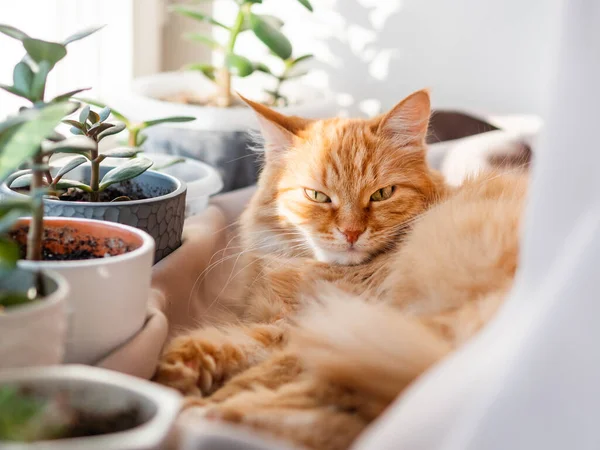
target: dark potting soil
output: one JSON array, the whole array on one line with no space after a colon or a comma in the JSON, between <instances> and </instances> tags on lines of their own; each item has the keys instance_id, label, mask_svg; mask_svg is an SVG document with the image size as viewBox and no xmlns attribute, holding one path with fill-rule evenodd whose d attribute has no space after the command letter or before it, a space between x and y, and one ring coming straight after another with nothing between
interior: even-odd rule
<instances>
[{"instance_id":1,"label":"dark potting soil","mask_svg":"<svg viewBox=\"0 0 600 450\"><path fill-rule=\"evenodd\" d=\"M56 231L51 234L46 233L42 246L42 261L76 261L94 259L98 259L128 253L136 248L129 245L119 238L101 239L91 237L82 239L77 239L73 237L73 230L66 228L64 230ZM20 259L25 259L27 251L27 240L28 226L21 226L9 233L11 238L19 245L20 255ZM60 252L55 250L60 248Z\"/></svg>"},{"instance_id":2,"label":"dark potting soil","mask_svg":"<svg viewBox=\"0 0 600 450\"><path fill-rule=\"evenodd\" d=\"M109 187L100 193L98 201L101 202L110 202L116 199L123 200L141 200L149 198L149 197L145 195L141 187L128 181L126 181L117 186L115 185ZM59 199L64 201L85 202L91 202L91 194L76 188L71 188L59 196Z\"/></svg>"},{"instance_id":3,"label":"dark potting soil","mask_svg":"<svg viewBox=\"0 0 600 450\"><path fill-rule=\"evenodd\" d=\"M99 413L74 409L72 422L65 432L63 437L68 438L82 437L107 434L129 430L142 424L143 422L140 409L137 405L132 405L125 409L111 413Z\"/></svg>"}]
</instances>

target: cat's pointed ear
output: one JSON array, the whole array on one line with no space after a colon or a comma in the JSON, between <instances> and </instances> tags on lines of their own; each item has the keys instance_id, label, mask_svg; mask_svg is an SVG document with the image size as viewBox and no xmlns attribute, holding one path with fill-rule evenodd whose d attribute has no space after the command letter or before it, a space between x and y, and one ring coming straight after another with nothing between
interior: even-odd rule
<instances>
[{"instance_id":1,"label":"cat's pointed ear","mask_svg":"<svg viewBox=\"0 0 600 450\"><path fill-rule=\"evenodd\" d=\"M267 154L281 152L291 147L297 132L300 128L300 123L301 119L293 117L289 117L279 113L264 105L250 100L244 97L238 93L238 96L249 106L255 111L265 143L265 150Z\"/></svg>"},{"instance_id":2,"label":"cat's pointed ear","mask_svg":"<svg viewBox=\"0 0 600 450\"><path fill-rule=\"evenodd\" d=\"M410 95L400 102L381 118L379 125L378 132L393 140L399 147L414 146L423 146L425 143L431 112L430 96L428 90L420 90Z\"/></svg>"}]
</instances>

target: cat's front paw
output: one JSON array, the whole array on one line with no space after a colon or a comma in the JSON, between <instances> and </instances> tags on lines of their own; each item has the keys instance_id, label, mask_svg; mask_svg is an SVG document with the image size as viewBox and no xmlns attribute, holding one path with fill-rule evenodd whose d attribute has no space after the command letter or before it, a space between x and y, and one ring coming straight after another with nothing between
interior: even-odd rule
<instances>
[{"instance_id":1,"label":"cat's front paw","mask_svg":"<svg viewBox=\"0 0 600 450\"><path fill-rule=\"evenodd\" d=\"M159 383L176 389L186 395L208 395L213 391L223 371L218 363L219 357L219 349L213 344L191 337L181 337L173 340L160 359L154 380Z\"/></svg>"}]
</instances>

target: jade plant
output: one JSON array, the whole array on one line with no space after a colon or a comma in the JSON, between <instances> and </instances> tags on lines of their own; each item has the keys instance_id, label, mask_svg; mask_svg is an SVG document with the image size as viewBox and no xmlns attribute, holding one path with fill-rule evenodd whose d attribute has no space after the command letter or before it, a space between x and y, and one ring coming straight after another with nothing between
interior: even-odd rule
<instances>
[{"instance_id":1,"label":"jade plant","mask_svg":"<svg viewBox=\"0 0 600 450\"><path fill-rule=\"evenodd\" d=\"M43 214L43 197L45 193L44 178L49 172L48 160L51 154L43 149L42 142L45 137L54 142L64 141L66 137L53 130L60 121L55 123L56 116L50 114L55 112L64 117L74 111L79 105L68 101L72 96L87 89L79 89L61 94L47 101L45 93L48 76L57 63L67 55L67 46L96 32L102 27L89 28L70 36L62 42L51 42L33 38L24 32L11 26L0 24L0 32L21 42L26 53L24 57L15 67L13 73L13 86L0 84L1 88L30 102L30 109L46 111L51 118L44 121L40 118L27 122L22 126L40 127L47 131L36 144L35 148L30 154L31 177L30 181L31 213L32 219L30 224L27 245L27 259L39 261L42 257ZM40 282L37 287L41 289ZM47 128L42 127L43 123Z\"/></svg>"},{"instance_id":2,"label":"jade plant","mask_svg":"<svg viewBox=\"0 0 600 450\"><path fill-rule=\"evenodd\" d=\"M213 102L218 106L227 107L232 105L233 96L231 86L231 77L246 77L256 72L261 72L274 79L274 88L264 90L269 96L271 105L286 105L289 101L281 92L282 86L286 81L303 76L307 73L297 71L298 64L311 58L310 53L293 58L293 49L291 43L281 30L284 24L282 20L274 16L255 13L253 9L257 4L261 4L264 0L234 0L237 6L235 15L232 19L230 24L225 24L196 8L186 5L173 5L172 10L181 15L202 22L208 23L215 27L226 30L228 35L226 42L219 42L211 37L196 33L188 34L187 38L205 45L223 54L223 61L221 65L217 65L198 63L185 67L190 70L200 71L217 85L217 93ZM273 70L263 61L252 61L235 50L239 37L243 36L249 31L266 45L272 55L279 59L284 68L278 71ZM296 0L307 9L312 12L313 8L309 0Z\"/></svg>"}]
</instances>

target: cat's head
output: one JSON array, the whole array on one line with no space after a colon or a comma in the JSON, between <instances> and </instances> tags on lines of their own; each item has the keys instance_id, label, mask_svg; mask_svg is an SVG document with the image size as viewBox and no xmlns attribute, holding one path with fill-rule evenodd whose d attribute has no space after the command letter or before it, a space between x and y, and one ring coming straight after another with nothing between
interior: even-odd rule
<instances>
[{"instance_id":1,"label":"cat's head","mask_svg":"<svg viewBox=\"0 0 600 450\"><path fill-rule=\"evenodd\" d=\"M430 113L430 99L427 91L418 91L405 99L386 114L372 119L340 119L312 120L285 116L263 105L246 101L257 113L264 139L265 165L260 177L259 188L244 218L250 245L259 248L264 241L272 247L262 246L266 252L282 251L298 255L312 256L320 261L347 265L362 263L374 255L393 247L399 235L405 231L411 220L421 213L437 198L443 185L440 176L427 167L425 142Z\"/></svg>"}]
</instances>

